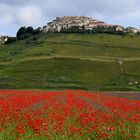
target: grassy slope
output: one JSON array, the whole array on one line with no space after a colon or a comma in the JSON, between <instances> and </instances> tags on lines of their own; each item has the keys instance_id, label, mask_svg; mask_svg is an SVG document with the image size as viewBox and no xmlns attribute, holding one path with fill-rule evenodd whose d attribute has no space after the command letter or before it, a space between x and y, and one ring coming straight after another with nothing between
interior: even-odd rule
<instances>
[{"instance_id":1,"label":"grassy slope","mask_svg":"<svg viewBox=\"0 0 140 140\"><path fill-rule=\"evenodd\" d=\"M25 88L52 89L73 88L103 90L140 90L140 41L140 37L136 36L129 36L105 35L97 34L99 35L83 34L50 34L46 35L41 35L37 36L37 41L34 36L24 40L15 42L9 45L5 45L0 47L0 88ZM118 60L123 60L123 64L119 66ZM130 81L134 85L129 85ZM137 80L138 84L134 84Z\"/></svg>"}]
</instances>

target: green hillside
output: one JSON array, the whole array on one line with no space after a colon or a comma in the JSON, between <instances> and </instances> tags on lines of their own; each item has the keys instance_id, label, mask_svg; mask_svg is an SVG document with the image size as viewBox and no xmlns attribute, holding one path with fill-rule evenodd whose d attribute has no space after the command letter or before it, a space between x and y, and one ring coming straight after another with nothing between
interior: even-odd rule
<instances>
[{"instance_id":1,"label":"green hillside","mask_svg":"<svg viewBox=\"0 0 140 140\"><path fill-rule=\"evenodd\" d=\"M123 36L119 35L99 34L64 34L53 33L49 34L43 34L31 36L29 38L0 46L0 88L3 89L76 89L99 90L129 90L140 91L140 36Z\"/></svg>"}]
</instances>

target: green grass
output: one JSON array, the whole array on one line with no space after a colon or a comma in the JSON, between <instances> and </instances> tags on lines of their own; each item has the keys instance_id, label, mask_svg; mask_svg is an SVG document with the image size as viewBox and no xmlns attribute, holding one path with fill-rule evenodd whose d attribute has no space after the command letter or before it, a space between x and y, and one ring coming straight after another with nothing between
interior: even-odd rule
<instances>
[{"instance_id":1,"label":"green grass","mask_svg":"<svg viewBox=\"0 0 140 140\"><path fill-rule=\"evenodd\" d=\"M75 89L100 90L129 90L140 91L140 36L126 36L103 34L60 34L56 34L38 35L24 40L14 42L8 45L4 45L0 47L0 88L3 89L22 89L68 89L66 88ZM123 60L123 64L119 66L118 60ZM38 38L34 41L34 37Z\"/></svg>"}]
</instances>

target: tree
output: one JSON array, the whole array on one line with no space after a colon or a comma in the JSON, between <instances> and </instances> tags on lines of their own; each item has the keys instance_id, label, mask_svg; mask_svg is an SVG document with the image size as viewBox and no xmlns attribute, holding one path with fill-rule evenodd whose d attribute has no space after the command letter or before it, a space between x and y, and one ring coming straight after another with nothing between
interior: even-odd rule
<instances>
[{"instance_id":1,"label":"tree","mask_svg":"<svg viewBox=\"0 0 140 140\"><path fill-rule=\"evenodd\" d=\"M38 29L34 29L33 34L35 35L41 33L41 32L40 28L36 28Z\"/></svg>"},{"instance_id":2,"label":"tree","mask_svg":"<svg viewBox=\"0 0 140 140\"><path fill-rule=\"evenodd\" d=\"M17 40L16 37L8 37L8 39L5 43L5 44L9 44L15 42Z\"/></svg>"},{"instance_id":3,"label":"tree","mask_svg":"<svg viewBox=\"0 0 140 140\"><path fill-rule=\"evenodd\" d=\"M21 40L22 39L28 38L29 36L39 34L41 32L39 28L37 29L33 29L33 27L30 26L30 27L25 28L27 27L22 27L18 30L17 35L17 39Z\"/></svg>"},{"instance_id":4,"label":"tree","mask_svg":"<svg viewBox=\"0 0 140 140\"><path fill-rule=\"evenodd\" d=\"M18 31L16 36L18 39L22 39L23 37L26 33L26 28L25 27L21 27Z\"/></svg>"},{"instance_id":5,"label":"tree","mask_svg":"<svg viewBox=\"0 0 140 140\"><path fill-rule=\"evenodd\" d=\"M28 33L33 34L34 30L33 27L27 27L26 29L26 33Z\"/></svg>"}]
</instances>

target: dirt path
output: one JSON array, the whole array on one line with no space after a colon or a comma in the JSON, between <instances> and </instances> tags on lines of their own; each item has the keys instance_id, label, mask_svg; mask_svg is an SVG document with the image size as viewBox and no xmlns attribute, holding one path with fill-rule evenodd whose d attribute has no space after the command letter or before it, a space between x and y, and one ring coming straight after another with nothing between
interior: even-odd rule
<instances>
[{"instance_id":1,"label":"dirt path","mask_svg":"<svg viewBox=\"0 0 140 140\"><path fill-rule=\"evenodd\" d=\"M44 56L32 57L22 58L19 60L15 59L17 58L13 59L13 61L9 62L0 62L0 64L10 64L16 62L21 62L33 60L49 59L58 58L70 58L84 60L96 61L105 62L115 62L119 60L126 61L124 62L129 61L140 61L140 57L115 57L99 56L91 57L87 56L83 57L79 56L73 56L61 55L57 55L57 54L53 56Z\"/></svg>"},{"instance_id":2,"label":"dirt path","mask_svg":"<svg viewBox=\"0 0 140 140\"><path fill-rule=\"evenodd\" d=\"M115 96L125 98L136 100L140 100L140 92L129 92L115 91L108 91L104 92L100 92L104 95L105 94L106 95Z\"/></svg>"}]
</instances>

